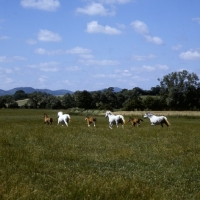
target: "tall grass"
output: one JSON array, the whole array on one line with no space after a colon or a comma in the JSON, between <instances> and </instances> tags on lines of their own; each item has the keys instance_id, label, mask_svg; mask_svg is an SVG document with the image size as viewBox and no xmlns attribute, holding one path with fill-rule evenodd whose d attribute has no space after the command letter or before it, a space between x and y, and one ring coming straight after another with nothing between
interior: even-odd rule
<instances>
[{"instance_id":1,"label":"tall grass","mask_svg":"<svg viewBox=\"0 0 200 200\"><path fill-rule=\"evenodd\" d=\"M72 121L69 125L69 127L57 125L57 111L29 110L0 110L0 199L94 199L146 199L200 199L200 136L199 132L200 128L200 118L196 117L168 117L172 126L163 128L160 126L152 127L146 118L139 128L133 127L127 123L124 129L114 127L112 130L108 128L108 120L101 116L97 116L97 128L92 127L88 128L83 116L79 115L71 115ZM53 126L43 124L42 116L44 112L54 119Z\"/></svg>"}]
</instances>

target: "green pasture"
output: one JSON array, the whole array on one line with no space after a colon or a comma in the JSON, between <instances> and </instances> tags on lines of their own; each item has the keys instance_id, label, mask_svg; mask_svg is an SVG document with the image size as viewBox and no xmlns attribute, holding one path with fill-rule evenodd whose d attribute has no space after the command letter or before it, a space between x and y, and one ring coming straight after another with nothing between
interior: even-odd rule
<instances>
[{"instance_id":1,"label":"green pasture","mask_svg":"<svg viewBox=\"0 0 200 200\"><path fill-rule=\"evenodd\" d=\"M144 119L140 127L133 127L127 122L123 130L121 126L117 129L115 125L111 131L108 126L108 120L101 116L96 115L97 119L97 128L92 126L88 128L86 122L84 121L85 115L71 115L72 120L68 127L59 125L57 127L57 111L53 110L43 110L19 109L15 110L3 109L0 112L0 199L11 200L19 199L24 200L35 199L58 200L77 200L81 199L108 200L156 199L157 200L164 199L168 200L173 199L187 200L200 199L200 117L194 116L167 116L171 124L170 128L158 126L154 127L150 125L149 119ZM47 125L43 123L43 113L45 112L54 119L53 125ZM124 117L128 122L128 116Z\"/></svg>"}]
</instances>

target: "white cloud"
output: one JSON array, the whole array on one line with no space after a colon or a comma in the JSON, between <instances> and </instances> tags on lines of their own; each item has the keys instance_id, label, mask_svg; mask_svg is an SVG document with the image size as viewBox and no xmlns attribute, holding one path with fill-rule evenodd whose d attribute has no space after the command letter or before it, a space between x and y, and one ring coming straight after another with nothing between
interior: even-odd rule
<instances>
[{"instance_id":1,"label":"white cloud","mask_svg":"<svg viewBox=\"0 0 200 200\"><path fill-rule=\"evenodd\" d=\"M117 69L116 71L115 69L115 73L120 77L123 76L127 77L132 75L130 71L126 69L125 70L121 70Z\"/></svg>"},{"instance_id":2,"label":"white cloud","mask_svg":"<svg viewBox=\"0 0 200 200\"><path fill-rule=\"evenodd\" d=\"M142 68L146 71L155 71L157 69L155 67L151 66L143 65L143 67Z\"/></svg>"},{"instance_id":3,"label":"white cloud","mask_svg":"<svg viewBox=\"0 0 200 200\"><path fill-rule=\"evenodd\" d=\"M131 25L134 29L135 31L143 35L145 35L149 33L148 27L147 26L144 22L137 20L133 22L132 21Z\"/></svg>"},{"instance_id":4,"label":"white cloud","mask_svg":"<svg viewBox=\"0 0 200 200\"><path fill-rule=\"evenodd\" d=\"M116 25L121 29L125 29L127 27L123 24L121 24L117 23Z\"/></svg>"},{"instance_id":5,"label":"white cloud","mask_svg":"<svg viewBox=\"0 0 200 200\"><path fill-rule=\"evenodd\" d=\"M33 45L37 43L37 41L32 39L30 39L25 42L27 43L29 43L27 44Z\"/></svg>"},{"instance_id":6,"label":"white cloud","mask_svg":"<svg viewBox=\"0 0 200 200\"><path fill-rule=\"evenodd\" d=\"M21 5L25 8L32 8L48 11L55 11L60 7L60 3L59 0L21 0Z\"/></svg>"},{"instance_id":7,"label":"white cloud","mask_svg":"<svg viewBox=\"0 0 200 200\"><path fill-rule=\"evenodd\" d=\"M19 61L23 61L27 59L24 57L18 56L8 57L4 56L0 56L0 62L8 62Z\"/></svg>"},{"instance_id":8,"label":"white cloud","mask_svg":"<svg viewBox=\"0 0 200 200\"><path fill-rule=\"evenodd\" d=\"M75 48L68 50L55 50L49 51L42 48L39 48L35 50L35 53L43 55L57 55L72 54L88 55L91 53L91 50L85 48L79 47L75 47Z\"/></svg>"},{"instance_id":9,"label":"white cloud","mask_svg":"<svg viewBox=\"0 0 200 200\"><path fill-rule=\"evenodd\" d=\"M100 0L100 2L107 4L125 4L130 2L133 0Z\"/></svg>"},{"instance_id":10,"label":"white cloud","mask_svg":"<svg viewBox=\"0 0 200 200\"><path fill-rule=\"evenodd\" d=\"M7 57L5 56L0 56L0 62L8 62L9 61Z\"/></svg>"},{"instance_id":11,"label":"white cloud","mask_svg":"<svg viewBox=\"0 0 200 200\"><path fill-rule=\"evenodd\" d=\"M156 56L152 54L150 54L146 56L133 55L132 58L133 60L142 61L150 59L152 59L156 58Z\"/></svg>"},{"instance_id":12,"label":"white cloud","mask_svg":"<svg viewBox=\"0 0 200 200\"><path fill-rule=\"evenodd\" d=\"M14 82L14 80L10 78L5 78L5 83L11 84L10 83Z\"/></svg>"},{"instance_id":13,"label":"white cloud","mask_svg":"<svg viewBox=\"0 0 200 200\"><path fill-rule=\"evenodd\" d=\"M106 26L99 25L97 21L93 21L89 23L88 22L86 32L91 33L102 33L106 34L115 35L121 34L121 31L115 28L113 28L109 26L106 25Z\"/></svg>"},{"instance_id":14,"label":"white cloud","mask_svg":"<svg viewBox=\"0 0 200 200\"><path fill-rule=\"evenodd\" d=\"M172 46L172 50L177 51L181 49L182 47L183 46L179 44L175 46Z\"/></svg>"},{"instance_id":15,"label":"white cloud","mask_svg":"<svg viewBox=\"0 0 200 200\"><path fill-rule=\"evenodd\" d=\"M149 42L153 43L157 45L159 45L163 44L163 43L162 39L156 36L153 37L149 35L145 35L146 40Z\"/></svg>"},{"instance_id":16,"label":"white cloud","mask_svg":"<svg viewBox=\"0 0 200 200\"><path fill-rule=\"evenodd\" d=\"M129 69L135 73L139 73L138 74L146 72L151 72L163 70L167 70L170 68L166 65L165 65L157 64L159 65L152 66L148 65L144 65L141 67L131 67L133 68Z\"/></svg>"},{"instance_id":17,"label":"white cloud","mask_svg":"<svg viewBox=\"0 0 200 200\"><path fill-rule=\"evenodd\" d=\"M115 13L114 9L113 11L112 9L111 11L105 8L102 4L93 2L91 4L86 6L83 8L77 8L76 11L78 13L90 15L94 16L95 15L107 16L108 15L114 15Z\"/></svg>"},{"instance_id":18,"label":"white cloud","mask_svg":"<svg viewBox=\"0 0 200 200\"><path fill-rule=\"evenodd\" d=\"M66 71L78 71L82 69L76 66L72 66L74 67L66 67Z\"/></svg>"},{"instance_id":19,"label":"white cloud","mask_svg":"<svg viewBox=\"0 0 200 200\"><path fill-rule=\"evenodd\" d=\"M189 50L185 52L183 52L179 55L181 59L188 60L199 60L200 58L200 51L199 50L195 50L191 49L192 50Z\"/></svg>"},{"instance_id":20,"label":"white cloud","mask_svg":"<svg viewBox=\"0 0 200 200\"><path fill-rule=\"evenodd\" d=\"M44 42L49 41L54 42L61 41L62 39L59 35L58 33L54 33L50 31L45 29L41 29L38 34L38 40L42 41L46 41Z\"/></svg>"},{"instance_id":21,"label":"white cloud","mask_svg":"<svg viewBox=\"0 0 200 200\"><path fill-rule=\"evenodd\" d=\"M200 18L199 17L197 18L193 18L192 21L197 21L198 24L200 24Z\"/></svg>"},{"instance_id":22,"label":"white cloud","mask_svg":"<svg viewBox=\"0 0 200 200\"><path fill-rule=\"evenodd\" d=\"M144 22L137 20L135 21L130 24L134 29L134 30L140 34L149 42L153 43L157 45L159 45L163 44L163 42L161 38L156 36L152 36L149 34L149 30L147 25Z\"/></svg>"},{"instance_id":23,"label":"white cloud","mask_svg":"<svg viewBox=\"0 0 200 200\"><path fill-rule=\"evenodd\" d=\"M45 76L41 76L39 79L40 84L41 83L45 83L47 81L47 77Z\"/></svg>"},{"instance_id":24,"label":"white cloud","mask_svg":"<svg viewBox=\"0 0 200 200\"><path fill-rule=\"evenodd\" d=\"M42 71L49 72L57 72L58 70L58 69L54 67L55 68L47 67L43 67L39 69Z\"/></svg>"},{"instance_id":25,"label":"white cloud","mask_svg":"<svg viewBox=\"0 0 200 200\"><path fill-rule=\"evenodd\" d=\"M58 70L57 66L60 64L57 62L45 62L43 63L42 63L30 65L27 67L33 68L37 68L41 71L50 72L57 72Z\"/></svg>"},{"instance_id":26,"label":"white cloud","mask_svg":"<svg viewBox=\"0 0 200 200\"><path fill-rule=\"evenodd\" d=\"M89 65L96 66L94 65L99 66L113 66L121 64L118 62L120 61L110 60L99 60L90 59L86 60L79 60L80 63L84 65Z\"/></svg>"},{"instance_id":27,"label":"white cloud","mask_svg":"<svg viewBox=\"0 0 200 200\"><path fill-rule=\"evenodd\" d=\"M9 39L9 37L4 35L5 36L0 36L0 40L5 40Z\"/></svg>"},{"instance_id":28,"label":"white cloud","mask_svg":"<svg viewBox=\"0 0 200 200\"><path fill-rule=\"evenodd\" d=\"M163 70L168 70L170 68L166 65L156 65L157 68Z\"/></svg>"},{"instance_id":29,"label":"white cloud","mask_svg":"<svg viewBox=\"0 0 200 200\"><path fill-rule=\"evenodd\" d=\"M65 52L72 54L90 54L91 52L91 50L85 48L79 47L75 47L75 48L68 50Z\"/></svg>"}]
</instances>

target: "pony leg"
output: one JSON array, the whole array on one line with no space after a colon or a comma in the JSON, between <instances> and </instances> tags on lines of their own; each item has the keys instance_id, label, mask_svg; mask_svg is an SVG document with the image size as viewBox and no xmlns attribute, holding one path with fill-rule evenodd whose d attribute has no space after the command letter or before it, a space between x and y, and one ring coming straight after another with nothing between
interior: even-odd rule
<instances>
[{"instance_id":1,"label":"pony leg","mask_svg":"<svg viewBox=\"0 0 200 200\"><path fill-rule=\"evenodd\" d=\"M64 120L65 123L68 128L68 124L66 120Z\"/></svg>"}]
</instances>

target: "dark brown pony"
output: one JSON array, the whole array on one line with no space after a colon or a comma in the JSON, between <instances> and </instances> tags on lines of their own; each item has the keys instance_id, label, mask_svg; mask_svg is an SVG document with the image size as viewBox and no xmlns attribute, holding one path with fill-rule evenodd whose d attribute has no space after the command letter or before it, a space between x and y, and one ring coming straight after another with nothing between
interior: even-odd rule
<instances>
[{"instance_id":1,"label":"dark brown pony","mask_svg":"<svg viewBox=\"0 0 200 200\"><path fill-rule=\"evenodd\" d=\"M90 124L93 123L95 128L96 124L96 120L97 122L96 118L87 116L86 117L85 119L88 125L89 128L90 126Z\"/></svg>"},{"instance_id":2,"label":"dark brown pony","mask_svg":"<svg viewBox=\"0 0 200 200\"><path fill-rule=\"evenodd\" d=\"M143 120L139 118L135 118L129 117L129 118L128 122L132 122L130 123L135 127L136 124L138 126L136 127L140 126L140 121L144 122L143 121Z\"/></svg>"},{"instance_id":3,"label":"dark brown pony","mask_svg":"<svg viewBox=\"0 0 200 200\"><path fill-rule=\"evenodd\" d=\"M43 117L44 119L44 125L46 122L49 126L50 123L50 126L53 122L53 119L49 117L48 117L46 113L45 112Z\"/></svg>"}]
</instances>

